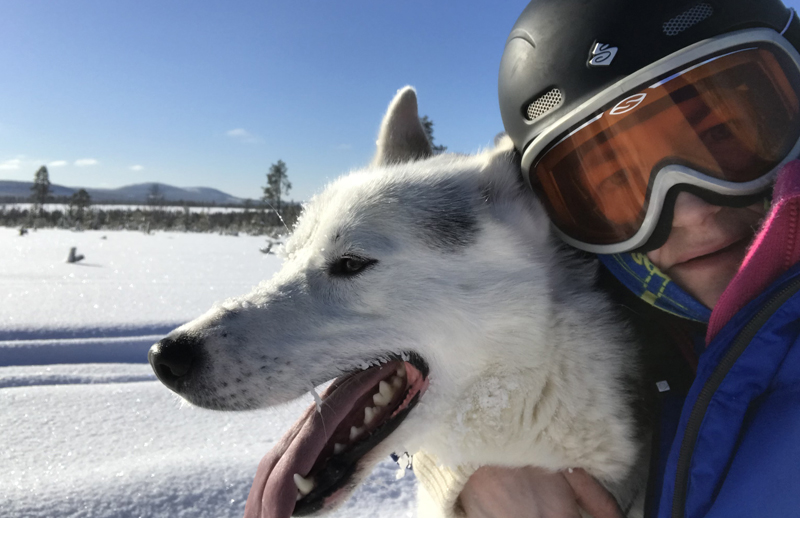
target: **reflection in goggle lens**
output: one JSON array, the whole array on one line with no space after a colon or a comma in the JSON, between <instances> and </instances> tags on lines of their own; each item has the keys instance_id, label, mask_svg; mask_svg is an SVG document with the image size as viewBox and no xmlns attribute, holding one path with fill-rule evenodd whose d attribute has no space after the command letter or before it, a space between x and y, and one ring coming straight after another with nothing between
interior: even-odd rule
<instances>
[{"instance_id":1,"label":"reflection in goggle lens","mask_svg":"<svg viewBox=\"0 0 800 560\"><path fill-rule=\"evenodd\" d=\"M550 147L532 168L529 178L556 226L570 237L587 243L610 244L629 240L639 230L647 212L653 178L665 165L680 164L725 181L744 182L755 180L771 171L788 155L800 136L800 76L788 54L770 45L760 45L713 58L647 87L604 109L602 115Z\"/></svg>"}]
</instances>

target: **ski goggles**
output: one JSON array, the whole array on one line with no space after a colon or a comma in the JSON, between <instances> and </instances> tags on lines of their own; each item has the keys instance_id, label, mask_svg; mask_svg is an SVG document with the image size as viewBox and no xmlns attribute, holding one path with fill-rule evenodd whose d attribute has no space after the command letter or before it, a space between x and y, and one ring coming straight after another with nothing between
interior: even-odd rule
<instances>
[{"instance_id":1,"label":"ski goggles","mask_svg":"<svg viewBox=\"0 0 800 560\"><path fill-rule=\"evenodd\" d=\"M615 253L656 248L665 241L671 226L673 201L680 190L688 190L715 204L730 204L750 200L770 188L781 165L800 156L800 56L795 48L776 31L762 29L739 31L693 45L630 76L586 102L536 138L523 152L522 167L526 181L538 194L560 236L570 245L596 253Z\"/></svg>"}]
</instances>

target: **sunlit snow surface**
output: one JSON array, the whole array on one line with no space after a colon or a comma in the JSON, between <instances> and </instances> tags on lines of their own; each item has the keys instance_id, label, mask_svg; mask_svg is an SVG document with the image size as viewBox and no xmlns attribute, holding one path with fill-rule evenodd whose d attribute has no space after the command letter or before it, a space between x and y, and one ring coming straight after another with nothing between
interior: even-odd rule
<instances>
[{"instance_id":1,"label":"sunlit snow surface","mask_svg":"<svg viewBox=\"0 0 800 560\"><path fill-rule=\"evenodd\" d=\"M245 292L280 268L280 258L257 251L265 245L263 238L195 234L38 230L20 238L16 230L0 228L0 382L0 516L240 516L258 460L312 401L311 396L274 410L243 413L219 413L188 406L155 380L146 361L146 349L171 328L207 310L216 301ZM387 458L335 516L411 517L416 511L414 475L396 481L397 466ZM73 245L86 257L80 264L66 264L66 256Z\"/></svg>"},{"instance_id":2,"label":"sunlit snow surface","mask_svg":"<svg viewBox=\"0 0 800 560\"><path fill-rule=\"evenodd\" d=\"M212 234L192 234L159 232L149 235L139 232L40 230L21 237L14 229L0 228L0 330L5 338L33 338L32 334L64 334L63 338L97 332L100 336L149 334L148 329L176 325L203 313L216 301L245 292L278 270L281 261L273 255L265 255L257 250L266 245L263 238L244 236L235 237ZM71 246L86 258L75 264L65 263Z\"/></svg>"}]
</instances>

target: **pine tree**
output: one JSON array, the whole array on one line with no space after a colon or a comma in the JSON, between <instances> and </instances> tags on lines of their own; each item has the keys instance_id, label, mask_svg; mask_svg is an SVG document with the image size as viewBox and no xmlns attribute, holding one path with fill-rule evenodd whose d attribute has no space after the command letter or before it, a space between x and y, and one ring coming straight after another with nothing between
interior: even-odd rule
<instances>
[{"instance_id":1,"label":"pine tree","mask_svg":"<svg viewBox=\"0 0 800 560\"><path fill-rule=\"evenodd\" d=\"M281 204L282 194L287 196L292 187L291 183L288 179L287 165L280 159L276 163L271 166L267 178L267 185L262 187L264 192L262 200L273 205L277 212L281 213Z\"/></svg>"},{"instance_id":2,"label":"pine tree","mask_svg":"<svg viewBox=\"0 0 800 560\"><path fill-rule=\"evenodd\" d=\"M69 213L79 221L83 221L84 212L91 204L91 198L88 192L84 189L80 189L71 195L69 203Z\"/></svg>"},{"instance_id":3,"label":"pine tree","mask_svg":"<svg viewBox=\"0 0 800 560\"><path fill-rule=\"evenodd\" d=\"M34 182L31 188L32 193L31 196L35 211L41 211L42 207L46 202L50 194L50 188L51 184L49 179L49 175L46 166L41 166L37 172L36 171Z\"/></svg>"},{"instance_id":4,"label":"pine tree","mask_svg":"<svg viewBox=\"0 0 800 560\"><path fill-rule=\"evenodd\" d=\"M434 142L434 138L433 129L434 125L427 115L426 115L419 119L427 138L431 145L434 154L438 154L442 153L446 151L447 147L442 145L436 145Z\"/></svg>"}]
</instances>

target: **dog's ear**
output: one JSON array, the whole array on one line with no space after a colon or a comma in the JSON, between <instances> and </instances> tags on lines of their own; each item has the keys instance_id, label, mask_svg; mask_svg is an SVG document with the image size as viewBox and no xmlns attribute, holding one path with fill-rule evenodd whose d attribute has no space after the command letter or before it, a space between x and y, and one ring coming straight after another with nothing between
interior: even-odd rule
<instances>
[{"instance_id":1,"label":"dog's ear","mask_svg":"<svg viewBox=\"0 0 800 560\"><path fill-rule=\"evenodd\" d=\"M433 155L432 148L419 119L416 92L412 87L406 86L395 95L382 122L377 143L377 150L372 162L372 166L382 166L405 162L413 160L424 159Z\"/></svg>"},{"instance_id":2,"label":"dog's ear","mask_svg":"<svg viewBox=\"0 0 800 560\"><path fill-rule=\"evenodd\" d=\"M494 146L488 149L484 154L486 158L485 169L492 169L495 175L513 175L515 182L522 184L523 180L520 167L521 163L521 157L515 148L513 142L507 134L501 133L496 136L494 140Z\"/></svg>"},{"instance_id":3,"label":"dog's ear","mask_svg":"<svg viewBox=\"0 0 800 560\"><path fill-rule=\"evenodd\" d=\"M510 138L504 133L496 136L493 147L484 152L485 162L483 171L487 179L487 190L488 198L496 200L511 197L515 198L523 195L533 197L531 189L525 187L521 167L521 157Z\"/></svg>"}]
</instances>

